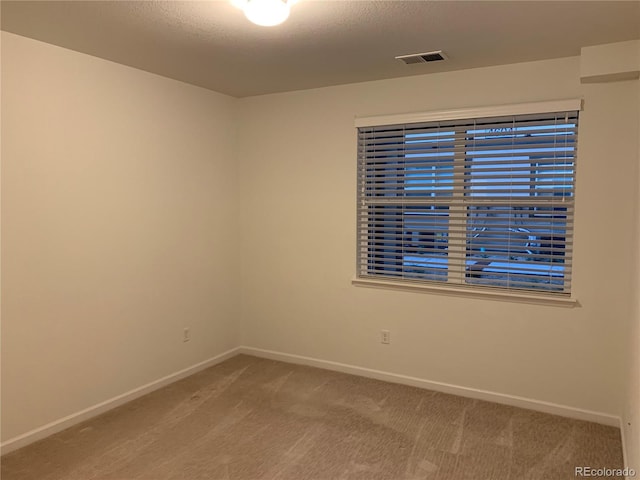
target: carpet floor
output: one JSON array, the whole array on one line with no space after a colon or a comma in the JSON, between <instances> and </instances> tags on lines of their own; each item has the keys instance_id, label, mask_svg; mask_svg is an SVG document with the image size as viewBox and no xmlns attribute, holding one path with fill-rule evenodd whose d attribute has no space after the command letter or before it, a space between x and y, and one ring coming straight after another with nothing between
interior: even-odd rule
<instances>
[{"instance_id":1,"label":"carpet floor","mask_svg":"<svg viewBox=\"0 0 640 480\"><path fill-rule=\"evenodd\" d=\"M317 480L352 479L373 480L430 479L449 480L574 480L574 466L623 468L619 429L502 405L303 366L240 355L64 431L1 457L1 480L201 480Z\"/></svg>"}]
</instances>

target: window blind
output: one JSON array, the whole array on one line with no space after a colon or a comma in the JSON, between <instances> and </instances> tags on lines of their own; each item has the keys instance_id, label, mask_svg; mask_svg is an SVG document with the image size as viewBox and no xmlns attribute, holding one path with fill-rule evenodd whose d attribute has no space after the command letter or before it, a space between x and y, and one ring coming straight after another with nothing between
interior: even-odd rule
<instances>
[{"instance_id":1,"label":"window blind","mask_svg":"<svg viewBox=\"0 0 640 480\"><path fill-rule=\"evenodd\" d=\"M578 111L562 112L360 127L358 133L357 276L423 282L438 282L499 288L531 290L570 294L578 117Z\"/></svg>"}]
</instances>

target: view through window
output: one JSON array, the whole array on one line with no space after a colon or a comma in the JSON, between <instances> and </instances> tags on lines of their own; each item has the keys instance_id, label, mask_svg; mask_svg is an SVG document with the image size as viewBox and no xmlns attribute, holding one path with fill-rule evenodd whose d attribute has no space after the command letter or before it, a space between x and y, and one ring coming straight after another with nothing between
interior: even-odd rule
<instances>
[{"instance_id":1,"label":"view through window","mask_svg":"<svg viewBox=\"0 0 640 480\"><path fill-rule=\"evenodd\" d=\"M359 127L358 135L358 276L422 282L436 282L565 293L570 294L578 111L367 127Z\"/></svg>"}]
</instances>

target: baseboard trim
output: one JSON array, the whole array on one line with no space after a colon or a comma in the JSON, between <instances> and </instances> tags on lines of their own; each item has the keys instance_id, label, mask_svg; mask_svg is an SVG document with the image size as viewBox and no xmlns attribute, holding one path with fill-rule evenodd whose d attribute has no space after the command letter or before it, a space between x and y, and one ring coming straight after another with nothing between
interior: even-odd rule
<instances>
[{"instance_id":1,"label":"baseboard trim","mask_svg":"<svg viewBox=\"0 0 640 480\"><path fill-rule=\"evenodd\" d=\"M240 347L236 347L216 356L181 370L107 400L75 413L10 439L0 444L0 454L4 455L18 449L103 413L179 380L219 363L240 353Z\"/></svg>"},{"instance_id":2,"label":"baseboard trim","mask_svg":"<svg viewBox=\"0 0 640 480\"><path fill-rule=\"evenodd\" d=\"M207 368L222 362L238 354L243 354L296 364L306 365L344 373L446 393L513 406L571 418L593 422L620 428L625 466L627 462L627 456L622 419L617 416L548 402L465 387L346 364L310 357L245 346L240 346L174 373L65 417L10 439L0 444L0 454L4 455L82 422Z\"/></svg>"},{"instance_id":3,"label":"baseboard trim","mask_svg":"<svg viewBox=\"0 0 640 480\"><path fill-rule=\"evenodd\" d=\"M620 417L619 421L619 425L621 436L621 441L623 460L623 466L626 468L631 468L629 464L628 459L626 441L626 432L624 418ZM632 478L627 476L626 479L629 480Z\"/></svg>"},{"instance_id":4,"label":"baseboard trim","mask_svg":"<svg viewBox=\"0 0 640 480\"><path fill-rule=\"evenodd\" d=\"M615 427L620 427L620 417L599 412L591 411L543 401L460 386L382 371L315 358L245 346L241 346L238 353L291 363L316 367L405 385L482 400L533 410L575 419L588 421Z\"/></svg>"}]
</instances>

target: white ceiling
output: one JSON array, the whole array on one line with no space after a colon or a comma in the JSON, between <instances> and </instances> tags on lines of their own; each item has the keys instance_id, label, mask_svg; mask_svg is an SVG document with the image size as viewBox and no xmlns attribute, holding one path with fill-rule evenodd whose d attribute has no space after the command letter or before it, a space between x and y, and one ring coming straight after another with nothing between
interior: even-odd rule
<instances>
[{"instance_id":1,"label":"white ceiling","mask_svg":"<svg viewBox=\"0 0 640 480\"><path fill-rule=\"evenodd\" d=\"M640 1L379 1L325 1L303 0L294 6L289 20L278 27L260 27L250 23L227 1L3 1L1 16L3 30L40 40L239 97L459 69L579 55L580 47L640 38ZM443 49L450 59L443 63L407 65L395 60L393 56Z\"/></svg>"}]
</instances>

